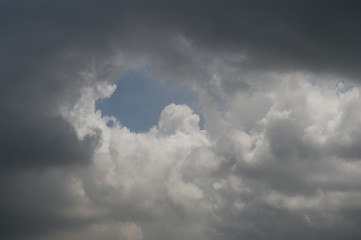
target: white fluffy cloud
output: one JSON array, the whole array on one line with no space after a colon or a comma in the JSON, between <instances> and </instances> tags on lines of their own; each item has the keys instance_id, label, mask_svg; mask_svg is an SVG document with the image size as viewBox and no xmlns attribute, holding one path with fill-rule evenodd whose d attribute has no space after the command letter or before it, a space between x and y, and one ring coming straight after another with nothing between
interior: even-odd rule
<instances>
[{"instance_id":1,"label":"white fluffy cloud","mask_svg":"<svg viewBox=\"0 0 361 240\"><path fill-rule=\"evenodd\" d=\"M361 192L358 184L361 180L361 155L357 147L361 136L357 128L361 122L360 89L356 86L346 88L340 83L325 82L312 76L300 73L285 75L267 75L278 83L268 88L261 88L250 83L250 91L240 91L228 96L221 107L212 102L213 95L200 92L207 127L203 131L198 127L199 117L188 106L171 104L162 111L158 124L145 133L132 133L116 119L101 115L101 111L95 111L94 100L110 96L115 87L105 84L83 90L83 96L75 107L63 113L75 127L80 138L98 131L102 133L101 144L93 157L93 162L86 170L82 170L78 182L84 197L92 204L90 208L100 219L108 219L110 225L88 225L79 236L86 236L95 231L107 228L114 229L114 220L121 226L119 231L127 229L124 239L213 239L247 237L258 239L268 235L274 236L274 228L299 225L300 229L283 229L279 236L294 236L306 229L311 234L317 232L325 236L333 231L339 231L344 225L351 235L357 228L358 221L349 211L361 207L358 202ZM113 121L112 128L107 125L107 121ZM73 239L65 234L62 239ZM299 236L308 237L307 232Z\"/></svg>"}]
</instances>

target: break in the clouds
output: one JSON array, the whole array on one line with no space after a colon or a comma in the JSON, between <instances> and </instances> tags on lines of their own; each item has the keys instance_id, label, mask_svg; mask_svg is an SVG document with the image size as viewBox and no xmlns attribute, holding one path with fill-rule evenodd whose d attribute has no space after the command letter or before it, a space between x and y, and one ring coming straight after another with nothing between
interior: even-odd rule
<instances>
[{"instance_id":1,"label":"break in the clouds","mask_svg":"<svg viewBox=\"0 0 361 240\"><path fill-rule=\"evenodd\" d=\"M335 1L50 1L6 1L0 1L0 103L1 109L0 130L1 136L0 167L0 238L9 240L140 239L360 239L361 218L361 130L361 92L359 63L361 59L358 4ZM118 86L125 95L127 86L139 91L140 106L121 98L121 105L131 109L144 109L160 117L149 130L136 133L127 126L128 121L140 122L151 115L138 114L122 119L95 104L112 97ZM158 93L137 78L130 79L131 83L121 82L130 70L142 72L152 81L159 81L154 87L166 83L180 89L189 89L198 98L176 103L168 102L161 111L150 103L149 96ZM200 119L204 119L204 127L200 127Z\"/></svg>"}]
</instances>

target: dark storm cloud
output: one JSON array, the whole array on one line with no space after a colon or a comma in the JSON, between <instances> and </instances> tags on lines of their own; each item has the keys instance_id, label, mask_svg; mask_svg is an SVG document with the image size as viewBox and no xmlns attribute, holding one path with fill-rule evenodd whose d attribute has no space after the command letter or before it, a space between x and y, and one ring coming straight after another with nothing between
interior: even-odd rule
<instances>
[{"instance_id":1,"label":"dark storm cloud","mask_svg":"<svg viewBox=\"0 0 361 240\"><path fill-rule=\"evenodd\" d=\"M100 51L92 49L98 39L87 46L86 40L95 34L102 34L98 31L91 32L96 23L89 24L89 18L84 23L84 17L88 13L79 14L87 9L54 2L36 1L0 1L1 22L0 59L0 74L1 82L0 95L1 117L0 121L1 145L1 187L2 196L0 209L1 213L1 220L0 236L5 239L29 239L35 235L43 234L52 229L82 225L92 218L78 219L78 216L64 216L64 212L76 204L77 198L73 196L67 175L72 166L85 166L91 163L92 155L101 138L98 130L80 140L71 124L60 115L61 106L72 106L80 95L81 88L92 84L92 80L86 79L81 73L97 66L97 61L107 54L106 46ZM106 77L99 70L98 78ZM55 168L59 168L58 172L50 173ZM78 22L74 26L71 22Z\"/></svg>"},{"instance_id":2,"label":"dark storm cloud","mask_svg":"<svg viewBox=\"0 0 361 240\"><path fill-rule=\"evenodd\" d=\"M66 174L55 171L49 173L45 173L41 171L35 170L26 172L10 173L3 172L1 175L1 189L4 194L0 201L1 221L0 233L2 238L9 239L28 239L32 236L60 226L68 226L79 224L76 220L70 217L62 216L58 213L63 209L74 204L77 199L70 195L68 187L69 181Z\"/></svg>"},{"instance_id":3,"label":"dark storm cloud","mask_svg":"<svg viewBox=\"0 0 361 240\"><path fill-rule=\"evenodd\" d=\"M24 119L13 119L7 116L6 122L2 120L1 145L3 148L0 155L2 169L13 168L27 168L49 166L66 165L75 163L84 164L89 163L93 150L97 145L100 139L100 133L86 136L83 141L79 141L73 128L70 124L60 117L45 117L41 118L41 124L28 118Z\"/></svg>"},{"instance_id":4,"label":"dark storm cloud","mask_svg":"<svg viewBox=\"0 0 361 240\"><path fill-rule=\"evenodd\" d=\"M353 2L341 4L337 1L232 1L181 1L155 1L151 2L137 1L90 1L62 2L30 1L23 3L16 1L2 1L2 27L7 54L14 50L32 52L36 55L23 54L24 58L30 57L51 56L54 51L70 47L103 47L94 51L102 52L112 45L121 48L125 46L148 51L153 48L165 56L169 50L156 43L157 37L153 34L160 31L166 34L179 32L195 42L198 47L215 50L245 53L249 57L249 61L257 66L278 67L294 69L301 68L312 70L326 70L344 73L348 70L357 71L356 67L360 49L358 44L361 34L358 25L359 20L358 5ZM135 37L143 36L143 39L130 38L131 33Z\"/></svg>"},{"instance_id":5,"label":"dark storm cloud","mask_svg":"<svg viewBox=\"0 0 361 240\"><path fill-rule=\"evenodd\" d=\"M238 2L226 1L218 2L196 4L196 10L189 9L185 22L182 26L184 30L190 37L198 40L199 44L222 50L244 52L248 57L249 66L286 70L304 70L329 71L344 74L360 74L356 64L360 59L360 48L358 43L361 35L358 25L360 18L357 10L359 6L352 1L342 5L337 1L244 1Z\"/></svg>"},{"instance_id":6,"label":"dark storm cloud","mask_svg":"<svg viewBox=\"0 0 361 240\"><path fill-rule=\"evenodd\" d=\"M54 72L54 65L68 73L69 67L84 68L89 62L108 58L117 48L132 55L147 55L156 60L165 70L185 74L180 71L196 71L190 63L195 64L193 55L184 55L174 43L174 35L180 34L185 37L198 48L205 52L209 52L216 56L225 52L245 54L246 60L234 63L245 69L268 69L276 71L305 70L337 73L355 77L359 75L358 64L360 53L359 42L361 35L358 25L359 19L358 6L352 3L342 4L336 1L216 1L157 1L153 2L137 1L85 1L67 2L29 1L25 3L17 1L2 1L2 10L1 68L4 79L12 78L11 83L33 76L40 70L44 71L49 67ZM56 83L53 87L58 91L74 80L61 83L52 76L40 76L35 82Z\"/></svg>"}]
</instances>

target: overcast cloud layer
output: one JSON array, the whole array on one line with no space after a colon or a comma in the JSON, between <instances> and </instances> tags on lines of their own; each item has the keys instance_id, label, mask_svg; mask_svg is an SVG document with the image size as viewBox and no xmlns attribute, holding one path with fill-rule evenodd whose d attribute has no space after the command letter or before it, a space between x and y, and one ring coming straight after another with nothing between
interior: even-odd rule
<instances>
[{"instance_id":1,"label":"overcast cloud layer","mask_svg":"<svg viewBox=\"0 0 361 240\"><path fill-rule=\"evenodd\" d=\"M0 1L0 103L1 109L0 134L0 238L12 240L93 240L180 239L214 240L227 239L361 239L361 125L360 44L361 36L359 7L355 4L336 1L53 1L5 1ZM102 114L95 104L97 100L111 97L123 75L132 70L138 71L155 80L190 89L199 99L198 104L205 122L204 129L199 126L200 117L190 106L171 103L160 112L158 124L143 133L131 132L120 119Z\"/></svg>"}]
</instances>

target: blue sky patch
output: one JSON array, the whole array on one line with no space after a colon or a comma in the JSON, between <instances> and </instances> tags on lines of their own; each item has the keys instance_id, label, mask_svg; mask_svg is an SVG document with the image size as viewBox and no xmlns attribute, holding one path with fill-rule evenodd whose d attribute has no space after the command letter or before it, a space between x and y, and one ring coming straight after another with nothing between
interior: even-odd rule
<instances>
[{"instance_id":1,"label":"blue sky patch","mask_svg":"<svg viewBox=\"0 0 361 240\"><path fill-rule=\"evenodd\" d=\"M203 120L197 106L198 102L196 95L189 89L185 87L177 85L176 83L164 82L158 82L153 80L144 72L140 71L130 70L117 82L117 89L110 98L105 99L101 99L96 102L96 108L101 110L103 115L113 116L117 118L121 123L132 131L139 132L147 131L159 121L160 114L164 107L171 103L180 104L185 104L192 108L201 118L201 126L203 121Z\"/></svg>"}]
</instances>

